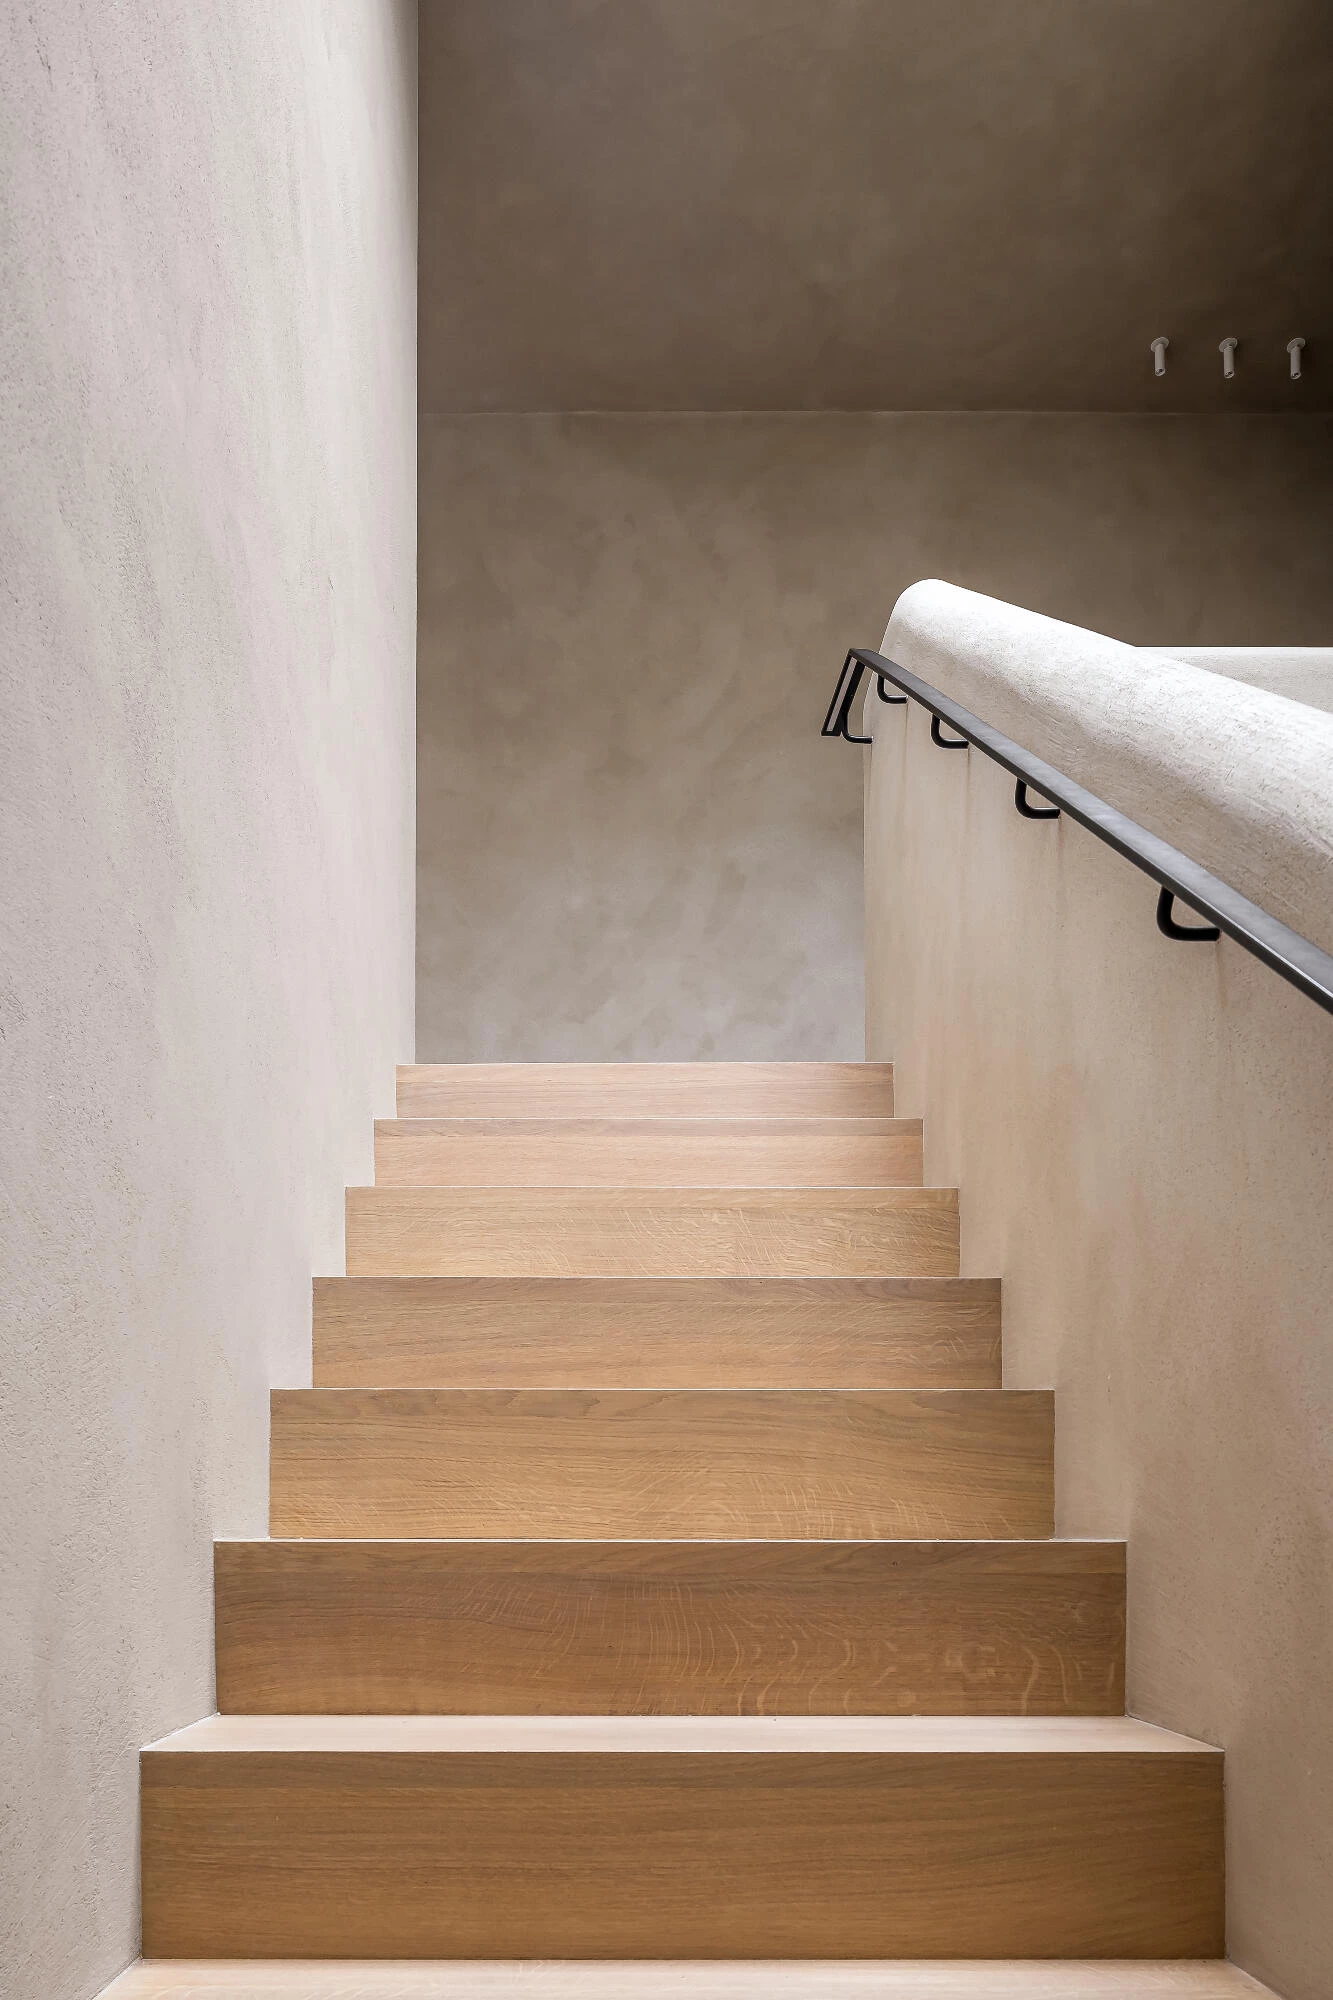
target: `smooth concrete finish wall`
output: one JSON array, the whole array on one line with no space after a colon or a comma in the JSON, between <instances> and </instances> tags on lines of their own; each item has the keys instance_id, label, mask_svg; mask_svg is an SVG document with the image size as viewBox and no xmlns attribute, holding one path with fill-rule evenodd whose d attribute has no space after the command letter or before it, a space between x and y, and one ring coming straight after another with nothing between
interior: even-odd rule
<instances>
[{"instance_id":1,"label":"smooth concrete finish wall","mask_svg":"<svg viewBox=\"0 0 1333 2000\"><path fill-rule=\"evenodd\" d=\"M0 1230L0 1989L8 2000L83 2000L136 1952L138 1746L212 1709L211 1538L265 1533L268 1387L309 1381L309 1276L340 1263L342 1183L369 1178L371 1115L391 1108L393 1060L412 1054L415 146L414 9L385 0L145 1L134 7L81 4L0 8L0 833L0 1061L3 1065Z\"/></svg>"},{"instance_id":2,"label":"smooth concrete finish wall","mask_svg":"<svg viewBox=\"0 0 1333 2000\"><path fill-rule=\"evenodd\" d=\"M876 642L887 608L906 585L932 572L1140 642L1317 644L1332 635L1333 423L1319 419L845 413L785 415L426 417L421 430L419 1028L421 1059L857 1058L861 1053L861 784L858 757L817 734L845 647Z\"/></svg>"},{"instance_id":3,"label":"smooth concrete finish wall","mask_svg":"<svg viewBox=\"0 0 1333 2000\"><path fill-rule=\"evenodd\" d=\"M1231 1952L1290 2000L1328 2000L1333 1984L1327 1893L1333 1874L1333 1742L1327 1726L1329 1657L1333 1657L1333 1153L1333 1020L1235 945L1171 943L1155 929L1156 885L1075 825L1025 821L1013 809L1013 780L978 754L944 754L930 744L927 716L873 704L867 823L867 1054L895 1060L900 1111L926 1118L927 1180L960 1185L965 1271L1003 1275L1006 1381L1057 1390L1058 1533L1129 1537L1129 1707L1132 1713L1226 1746ZM938 584L921 584L899 601L885 643L893 655L1320 943L1333 950L1333 718L1268 693Z\"/></svg>"},{"instance_id":4,"label":"smooth concrete finish wall","mask_svg":"<svg viewBox=\"0 0 1333 2000\"><path fill-rule=\"evenodd\" d=\"M1329 409L1333 399L1333 18L1320 0L767 0L429 0L422 12L422 402L425 409ZM1156 380L1148 344L1160 333L1171 338L1167 376ZM1224 383L1217 343L1239 337L1236 379ZM1306 337L1304 378L1291 383L1286 341Z\"/></svg>"}]
</instances>

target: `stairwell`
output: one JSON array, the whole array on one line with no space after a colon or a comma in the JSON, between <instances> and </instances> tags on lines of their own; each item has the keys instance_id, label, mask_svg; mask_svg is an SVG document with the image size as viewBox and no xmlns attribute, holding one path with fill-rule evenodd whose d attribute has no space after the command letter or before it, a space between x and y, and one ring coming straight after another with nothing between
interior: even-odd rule
<instances>
[{"instance_id":1,"label":"stairwell","mask_svg":"<svg viewBox=\"0 0 1333 2000\"><path fill-rule=\"evenodd\" d=\"M711 1064L409 1067L399 1072L398 1118L376 1125L376 1186L347 1191L347 1276L315 1281L313 1387L273 1392L271 1538L216 1546L217 1714L151 1746L142 1767L144 1963L107 1989L119 1999L195 1995L750 1994L906 1996L1238 1996L1263 1990L1223 1961L1222 1753L1124 1715L1125 1547L1054 1538L1054 1398L1002 1386L999 1281L960 1277L957 1194L923 1186L921 1123L895 1118L889 1065Z\"/></svg>"}]
</instances>

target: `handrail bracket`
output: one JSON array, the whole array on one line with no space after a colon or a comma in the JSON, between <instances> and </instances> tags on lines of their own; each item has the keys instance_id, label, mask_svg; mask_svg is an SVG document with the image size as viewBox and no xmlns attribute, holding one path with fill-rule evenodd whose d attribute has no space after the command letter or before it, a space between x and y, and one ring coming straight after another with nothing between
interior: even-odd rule
<instances>
[{"instance_id":1,"label":"handrail bracket","mask_svg":"<svg viewBox=\"0 0 1333 2000\"><path fill-rule=\"evenodd\" d=\"M1015 788L1015 806L1022 816L1035 820L1049 820L1061 818L1060 808L1055 807L1038 808L1031 805L1027 797L1028 787L1026 779L1017 778Z\"/></svg>"},{"instance_id":2,"label":"handrail bracket","mask_svg":"<svg viewBox=\"0 0 1333 2000\"><path fill-rule=\"evenodd\" d=\"M1160 892L1157 907L1157 928L1168 938L1181 941L1219 941L1221 934L1220 929L1212 925L1187 926L1178 924L1171 915L1176 893L1164 885Z\"/></svg>"},{"instance_id":3,"label":"handrail bracket","mask_svg":"<svg viewBox=\"0 0 1333 2000\"><path fill-rule=\"evenodd\" d=\"M1015 779L1014 805L1022 817L1051 820L1066 815L1159 885L1156 919L1160 933L1176 941L1217 942L1224 934L1329 1013L1333 1015L1333 955L1303 937L1202 866L895 661L868 649L849 650L821 734L865 745L874 739L849 733L850 709L868 672L876 675L880 699L898 704L910 698L931 715L931 742L944 749L976 749ZM1176 923L1172 909L1177 898L1210 923ZM1047 802L1040 807L1030 803L1029 790ZM958 733L952 739L941 734L942 723Z\"/></svg>"}]
</instances>

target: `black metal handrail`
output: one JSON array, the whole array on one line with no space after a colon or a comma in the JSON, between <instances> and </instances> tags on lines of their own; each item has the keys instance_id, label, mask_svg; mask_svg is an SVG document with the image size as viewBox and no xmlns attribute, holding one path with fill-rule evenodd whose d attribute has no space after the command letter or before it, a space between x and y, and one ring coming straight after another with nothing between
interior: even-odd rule
<instances>
[{"instance_id":1,"label":"black metal handrail","mask_svg":"<svg viewBox=\"0 0 1333 2000\"><path fill-rule=\"evenodd\" d=\"M1064 812L1159 884L1157 927L1171 939L1215 942L1223 932L1329 1013L1333 1013L1333 958L1183 854L887 657L867 649L849 650L820 734L854 743L870 744L874 738L851 734L850 713L867 674L876 676L879 699L896 706L913 699L932 715L931 739L945 750L975 747L1014 776L1016 809L1027 818L1057 818ZM1197 926L1179 925L1171 914L1176 897L1211 923ZM1046 808L1032 808L1026 799L1029 788L1050 802ZM957 733L952 741L941 734L941 722ZM887 695L886 684L902 691Z\"/></svg>"}]
</instances>

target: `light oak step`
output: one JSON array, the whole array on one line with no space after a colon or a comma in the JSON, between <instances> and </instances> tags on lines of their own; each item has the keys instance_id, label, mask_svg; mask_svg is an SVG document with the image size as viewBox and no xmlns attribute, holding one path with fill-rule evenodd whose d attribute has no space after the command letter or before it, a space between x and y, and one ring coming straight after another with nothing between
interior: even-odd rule
<instances>
[{"instance_id":1,"label":"light oak step","mask_svg":"<svg viewBox=\"0 0 1333 2000\"><path fill-rule=\"evenodd\" d=\"M470 1278L334 1277L314 1284L314 1381L317 1386L604 1387L744 1387L760 1381L771 1387L1000 1387L1000 1281L977 1278Z\"/></svg>"},{"instance_id":2,"label":"light oak step","mask_svg":"<svg viewBox=\"0 0 1333 2000\"><path fill-rule=\"evenodd\" d=\"M398 1117L628 1117L689 1116L706 1117L893 1116L893 1069L888 1063L702 1062L598 1064L593 1063L414 1065L400 1067L397 1073Z\"/></svg>"},{"instance_id":3,"label":"light oak step","mask_svg":"<svg viewBox=\"0 0 1333 2000\"><path fill-rule=\"evenodd\" d=\"M275 1390L271 1400L271 1533L276 1537L549 1539L1024 1538L1053 1532L1053 1412L1048 1391L861 1391L341 1390Z\"/></svg>"},{"instance_id":4,"label":"light oak step","mask_svg":"<svg viewBox=\"0 0 1333 2000\"><path fill-rule=\"evenodd\" d=\"M104 1990L101 2000L294 2000L1274 2000L1268 1989L1223 1961L946 1961L518 1961L226 1961L191 1959L140 1963Z\"/></svg>"},{"instance_id":5,"label":"light oak step","mask_svg":"<svg viewBox=\"0 0 1333 2000\"><path fill-rule=\"evenodd\" d=\"M923 1177L922 1121L885 1118L601 1118L465 1118L380 1120L375 1125L375 1185L404 1187L565 1185L569 1186L734 1187L921 1185Z\"/></svg>"},{"instance_id":6,"label":"light oak step","mask_svg":"<svg viewBox=\"0 0 1333 2000\"><path fill-rule=\"evenodd\" d=\"M606 1276L957 1276L959 1268L957 1191L938 1188L754 1189L534 1188L522 1190L349 1188L346 1199L346 1254L348 1275Z\"/></svg>"},{"instance_id":7,"label":"light oak step","mask_svg":"<svg viewBox=\"0 0 1333 2000\"><path fill-rule=\"evenodd\" d=\"M143 1754L142 1853L145 1952L149 1956L518 1957L1126 1957L1217 1956L1222 1948L1222 1758L1215 1749L1127 1719L214 1717L166 1739Z\"/></svg>"},{"instance_id":8,"label":"light oak step","mask_svg":"<svg viewBox=\"0 0 1333 2000\"><path fill-rule=\"evenodd\" d=\"M1124 1544L1091 1542L403 1542L231 1541L215 1547L218 1706L224 1712L559 1714L1118 1714L1124 1712Z\"/></svg>"}]
</instances>

